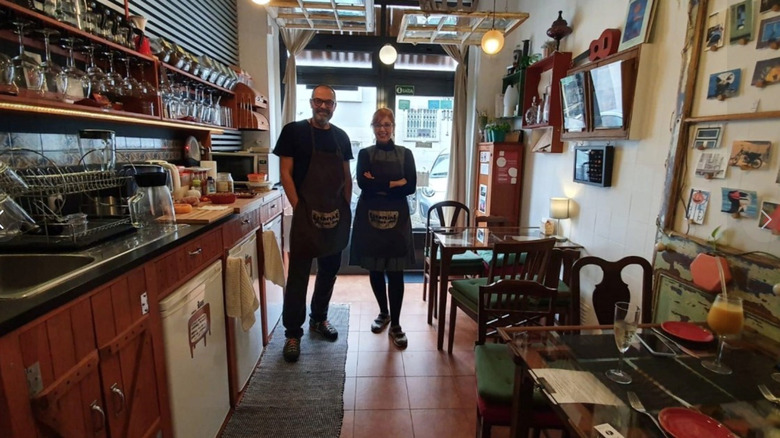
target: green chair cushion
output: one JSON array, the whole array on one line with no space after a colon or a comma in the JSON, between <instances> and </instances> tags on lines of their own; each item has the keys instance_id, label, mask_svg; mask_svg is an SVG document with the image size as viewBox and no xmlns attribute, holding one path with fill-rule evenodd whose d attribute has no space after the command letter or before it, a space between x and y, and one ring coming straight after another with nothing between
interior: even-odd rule
<instances>
[{"instance_id":1,"label":"green chair cushion","mask_svg":"<svg viewBox=\"0 0 780 438\"><path fill-rule=\"evenodd\" d=\"M463 253L453 255L452 261L450 266L459 268L468 267L480 268L484 266L482 257L472 251L467 251ZM428 257L430 252L430 249L426 247L424 251L425 256ZM437 254L437 259L440 264L441 256L440 250Z\"/></svg>"},{"instance_id":2,"label":"green chair cushion","mask_svg":"<svg viewBox=\"0 0 780 438\"><path fill-rule=\"evenodd\" d=\"M489 265L491 264L494 255L492 250L477 250L476 252L483 260L483 261ZM504 263L504 254L499 254L497 260L497 265L502 267L505 263L508 264L514 264L515 254L511 254L508 261ZM520 264L524 264L527 254L523 252L520 257Z\"/></svg>"},{"instance_id":3,"label":"green chair cushion","mask_svg":"<svg viewBox=\"0 0 780 438\"><path fill-rule=\"evenodd\" d=\"M481 278L455 280L451 282L450 292L456 300L464 305L474 313L478 312L479 287L487 285L488 278L483 277ZM559 281L558 288L558 295L556 299L556 307L568 307L571 299L570 291L568 287L563 281ZM547 300L542 300L539 305L547 305Z\"/></svg>"},{"instance_id":4,"label":"green chair cushion","mask_svg":"<svg viewBox=\"0 0 780 438\"><path fill-rule=\"evenodd\" d=\"M475 346L475 370L478 395L487 401L494 403L511 404L513 399L515 366L512 358L512 354L506 344L487 343ZM539 391L534 391L533 400L534 406L546 406L547 402L544 395Z\"/></svg>"}]
</instances>

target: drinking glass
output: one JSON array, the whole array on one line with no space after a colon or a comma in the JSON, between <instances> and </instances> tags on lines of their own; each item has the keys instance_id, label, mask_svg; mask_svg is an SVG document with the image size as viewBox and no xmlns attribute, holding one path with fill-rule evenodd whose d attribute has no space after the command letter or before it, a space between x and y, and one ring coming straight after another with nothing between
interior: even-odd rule
<instances>
[{"instance_id":1,"label":"drinking glass","mask_svg":"<svg viewBox=\"0 0 780 438\"><path fill-rule=\"evenodd\" d=\"M113 101L117 101L119 97L123 95L122 85L124 80L123 76L115 70L115 63L114 63L116 55L113 51L107 51L102 54L108 59L108 70L105 74L105 79L108 97Z\"/></svg>"},{"instance_id":2,"label":"drinking glass","mask_svg":"<svg viewBox=\"0 0 780 438\"><path fill-rule=\"evenodd\" d=\"M143 90L142 90L139 82L131 75L130 63L131 57L127 55L124 59L125 67L125 73L126 73L121 85L122 91L123 96L132 96L140 98L143 97Z\"/></svg>"},{"instance_id":3,"label":"drinking glass","mask_svg":"<svg viewBox=\"0 0 780 438\"><path fill-rule=\"evenodd\" d=\"M709 311L707 318L707 323L712 330L718 335L718 350L715 360L710 359L702 361L702 366L713 372L720 374L727 375L732 373L732 369L721 362L724 345L725 337L729 335L737 335L742 331L744 319L743 310L742 299L738 297L725 297L721 294L716 297Z\"/></svg>"},{"instance_id":4,"label":"drinking glass","mask_svg":"<svg viewBox=\"0 0 780 438\"><path fill-rule=\"evenodd\" d=\"M72 37L60 39L64 48L68 49L68 56L66 65L62 70L60 74L66 77L67 89L65 95L67 99L78 100L90 97L90 93L91 83L85 72L76 67L74 57L74 48L78 40Z\"/></svg>"},{"instance_id":5,"label":"drinking glass","mask_svg":"<svg viewBox=\"0 0 780 438\"><path fill-rule=\"evenodd\" d=\"M8 94L12 94L14 95L18 93L18 87L14 84L15 70L14 65L10 58L4 54L0 53L0 93Z\"/></svg>"},{"instance_id":6,"label":"drinking glass","mask_svg":"<svg viewBox=\"0 0 780 438\"><path fill-rule=\"evenodd\" d=\"M59 31L51 29L45 28L35 30L43 35L44 45L44 59L41 64L44 74L46 83L45 90L56 94L57 98L61 98L67 90L68 84L68 77L62 74L62 69L53 62L51 57L50 42L52 36L59 36Z\"/></svg>"},{"instance_id":7,"label":"drinking glass","mask_svg":"<svg viewBox=\"0 0 780 438\"><path fill-rule=\"evenodd\" d=\"M84 46L84 49L88 58L88 64L86 70L86 74L89 79L91 86L91 92L105 96L109 90L107 78L103 70L96 66L94 60L94 51L97 46L91 45Z\"/></svg>"},{"instance_id":8,"label":"drinking glass","mask_svg":"<svg viewBox=\"0 0 780 438\"><path fill-rule=\"evenodd\" d=\"M19 50L19 54L11 59L14 66L14 83L19 88L23 88L38 92L42 92L45 81L43 69L37 61L25 53L24 39L25 29L30 23L25 21L17 20L12 23L16 28L15 32L18 36Z\"/></svg>"},{"instance_id":9,"label":"drinking glass","mask_svg":"<svg viewBox=\"0 0 780 438\"><path fill-rule=\"evenodd\" d=\"M624 354L630 346L637 330L640 319L640 308L628 302L619 302L615 303L614 334L617 348L619 352L619 360L617 369L611 369L606 372L606 376L611 380L620 384L628 384L632 382L631 376L622 369L624 360Z\"/></svg>"}]
</instances>

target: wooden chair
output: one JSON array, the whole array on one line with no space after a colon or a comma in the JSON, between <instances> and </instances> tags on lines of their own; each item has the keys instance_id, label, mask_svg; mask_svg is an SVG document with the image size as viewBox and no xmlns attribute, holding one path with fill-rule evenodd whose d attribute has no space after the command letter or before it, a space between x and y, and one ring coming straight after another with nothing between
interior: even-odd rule
<instances>
[{"instance_id":1,"label":"wooden chair","mask_svg":"<svg viewBox=\"0 0 780 438\"><path fill-rule=\"evenodd\" d=\"M496 243L493 248L494 254L487 277L453 281L449 290L451 298L448 343L448 352L451 353L454 341L455 328L458 308L474 320L478 322L479 302L479 287L490 284L502 279L525 280L542 282L544 278L551 253L556 241L553 237L546 239ZM539 321L533 320L515 321L512 325Z\"/></svg>"},{"instance_id":2,"label":"wooden chair","mask_svg":"<svg viewBox=\"0 0 780 438\"><path fill-rule=\"evenodd\" d=\"M496 328L512 325L516 321L535 319L544 321L547 326L554 322L556 289L547 287L535 281L525 280L500 280L492 284L479 286L478 309L478 338L475 350L475 369L477 388L477 437L490 438L492 426L506 426L511 424L515 369L515 365L505 344L485 342L490 337L498 338ZM563 429L562 423L552 410L542 394L537 391L534 395L531 416L535 437L543 429Z\"/></svg>"},{"instance_id":3,"label":"wooden chair","mask_svg":"<svg viewBox=\"0 0 780 438\"><path fill-rule=\"evenodd\" d=\"M566 325L570 323L574 312L571 297L571 283L573 264L580 258L581 254L580 249L563 248L554 248L551 254L547 272L545 276L545 285L549 287L556 287L559 293L556 306L557 307L556 316L559 325Z\"/></svg>"},{"instance_id":4,"label":"wooden chair","mask_svg":"<svg viewBox=\"0 0 780 438\"><path fill-rule=\"evenodd\" d=\"M571 280L572 306L571 325L581 325L581 275L584 268L590 266L597 266L603 271L603 277L600 283L595 285L592 296L592 306L599 324L612 324L614 320L614 304L619 301L630 301L631 295L628 285L622 280L622 273L625 268L636 265L640 267L642 271L641 310L643 322L652 322L652 282L653 268L647 260L638 256L628 256L614 262L609 261L593 256L587 256L576 261L573 266Z\"/></svg>"},{"instance_id":5,"label":"wooden chair","mask_svg":"<svg viewBox=\"0 0 780 438\"><path fill-rule=\"evenodd\" d=\"M426 232L424 252L423 281L423 300L426 300L427 293L430 284L430 296L428 310L428 321L431 322L431 317L436 316L437 300L436 280L439 274L440 257L436 257L437 261L436 265L432 265L432 256L433 233L431 225L433 216L439 221L439 225L445 227L455 227L462 214L465 219L465 224L469 224L470 216L470 209L465 205L456 201L442 201L431 206L428 212L426 224ZM453 256L450 266L450 277L479 276L483 271L482 258L470 250L466 252Z\"/></svg>"}]
</instances>

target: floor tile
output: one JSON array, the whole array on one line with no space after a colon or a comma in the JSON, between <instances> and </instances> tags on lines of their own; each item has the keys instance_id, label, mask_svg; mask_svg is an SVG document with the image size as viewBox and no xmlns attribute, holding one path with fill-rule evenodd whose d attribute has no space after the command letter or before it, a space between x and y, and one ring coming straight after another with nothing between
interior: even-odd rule
<instances>
[{"instance_id":1,"label":"floor tile","mask_svg":"<svg viewBox=\"0 0 780 438\"><path fill-rule=\"evenodd\" d=\"M458 382L452 377L447 376L443 377L406 377L410 408L413 409L456 409L462 406L460 399L458 387Z\"/></svg>"},{"instance_id":2,"label":"floor tile","mask_svg":"<svg viewBox=\"0 0 780 438\"><path fill-rule=\"evenodd\" d=\"M356 372L356 377L383 377L404 376L404 366L401 352L396 351L380 351L376 352L359 352L358 356Z\"/></svg>"},{"instance_id":3,"label":"floor tile","mask_svg":"<svg viewBox=\"0 0 780 438\"><path fill-rule=\"evenodd\" d=\"M405 377L356 377L356 389L355 404L356 410L399 409L409 409L409 403Z\"/></svg>"},{"instance_id":4,"label":"floor tile","mask_svg":"<svg viewBox=\"0 0 780 438\"><path fill-rule=\"evenodd\" d=\"M344 393L343 392L344 408L342 408L346 411L354 410L355 403L356 383L356 378L352 377L345 378Z\"/></svg>"},{"instance_id":5,"label":"floor tile","mask_svg":"<svg viewBox=\"0 0 780 438\"><path fill-rule=\"evenodd\" d=\"M354 421L353 438L414 438L411 414L407 408L402 410L359 410L354 412Z\"/></svg>"},{"instance_id":6,"label":"floor tile","mask_svg":"<svg viewBox=\"0 0 780 438\"><path fill-rule=\"evenodd\" d=\"M450 359L446 352L431 351L433 352L423 351L421 352L411 351L403 353L405 373L406 376L449 376L453 375L453 370L450 364Z\"/></svg>"},{"instance_id":7,"label":"floor tile","mask_svg":"<svg viewBox=\"0 0 780 438\"><path fill-rule=\"evenodd\" d=\"M475 409L430 409L420 410L412 409L411 414L415 437L421 438L428 437L471 438L475 436L476 430L476 414Z\"/></svg>"},{"instance_id":8,"label":"floor tile","mask_svg":"<svg viewBox=\"0 0 780 438\"><path fill-rule=\"evenodd\" d=\"M354 411L348 410L344 410L344 416L341 429L340 438L353 438L354 422Z\"/></svg>"}]
</instances>

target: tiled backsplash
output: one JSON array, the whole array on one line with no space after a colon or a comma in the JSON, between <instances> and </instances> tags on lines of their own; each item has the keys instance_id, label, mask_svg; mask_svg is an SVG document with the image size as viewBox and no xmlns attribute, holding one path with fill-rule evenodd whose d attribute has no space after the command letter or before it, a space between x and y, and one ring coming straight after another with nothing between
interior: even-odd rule
<instances>
[{"instance_id":1,"label":"tiled backsplash","mask_svg":"<svg viewBox=\"0 0 780 438\"><path fill-rule=\"evenodd\" d=\"M79 152L79 135L69 134L57 134L21 133L13 132L11 133L0 133L0 161L4 161L16 168L23 168L56 165L60 166L77 165L85 151ZM173 139L147 138L116 136L117 162L140 162L153 159L171 161L181 160L183 141ZM21 148L27 151L9 152L10 148Z\"/></svg>"}]
</instances>

